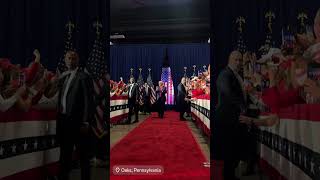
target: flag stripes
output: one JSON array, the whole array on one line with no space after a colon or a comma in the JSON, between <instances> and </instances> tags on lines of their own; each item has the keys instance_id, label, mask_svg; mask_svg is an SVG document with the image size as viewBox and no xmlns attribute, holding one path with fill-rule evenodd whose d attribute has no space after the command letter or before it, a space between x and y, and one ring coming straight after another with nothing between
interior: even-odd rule
<instances>
[{"instance_id":1,"label":"flag stripes","mask_svg":"<svg viewBox=\"0 0 320 180\"><path fill-rule=\"evenodd\" d=\"M174 103L174 92L173 83L171 75L171 68L169 67L164 67L162 68L161 81L164 82L165 86L167 90L166 104L173 105Z\"/></svg>"},{"instance_id":2,"label":"flag stripes","mask_svg":"<svg viewBox=\"0 0 320 180\"><path fill-rule=\"evenodd\" d=\"M108 132L108 128L106 119L104 112L106 111L107 107L105 107L105 94L104 92L107 85L105 79L107 71L105 60L104 49L104 44L102 38L98 35L100 34L95 34L97 35L95 40L93 46L92 52L90 53L89 58L86 65L86 69L85 71L89 73L93 79L93 84L95 95L97 99L101 99L97 97L102 97L103 100L102 100L96 104L95 119L93 126L93 130L97 137L101 138L102 137Z\"/></svg>"}]
</instances>

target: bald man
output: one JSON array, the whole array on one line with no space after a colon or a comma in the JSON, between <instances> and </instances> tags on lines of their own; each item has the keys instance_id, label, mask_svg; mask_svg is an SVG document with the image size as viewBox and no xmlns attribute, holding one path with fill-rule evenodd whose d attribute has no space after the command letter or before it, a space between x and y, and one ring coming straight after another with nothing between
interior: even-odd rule
<instances>
[{"instance_id":1,"label":"bald man","mask_svg":"<svg viewBox=\"0 0 320 180\"><path fill-rule=\"evenodd\" d=\"M180 119L181 121L185 121L186 119L184 117L184 113L188 111L188 102L186 101L187 95L187 91L185 87L186 85L186 78L182 76L181 81L177 88L177 100L176 98L177 105L177 109L180 113Z\"/></svg>"},{"instance_id":2,"label":"bald man","mask_svg":"<svg viewBox=\"0 0 320 180\"><path fill-rule=\"evenodd\" d=\"M212 140L213 146L213 158L216 160L220 160L224 161L224 169L223 167L224 180L236 180L235 173L235 169L240 161L239 149L241 146L242 136L243 125L239 123L239 118L240 114L246 110L246 94L244 90L243 81L239 74L241 68L242 60L242 54L237 51L233 51L229 56L228 64L226 68L219 74L216 84L218 95L218 103L216 108L215 117L213 120Z\"/></svg>"}]
</instances>

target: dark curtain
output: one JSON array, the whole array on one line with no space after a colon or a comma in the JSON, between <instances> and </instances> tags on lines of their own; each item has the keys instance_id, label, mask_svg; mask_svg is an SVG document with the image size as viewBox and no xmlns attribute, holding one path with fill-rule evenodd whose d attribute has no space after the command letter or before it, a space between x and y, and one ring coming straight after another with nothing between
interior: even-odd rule
<instances>
[{"instance_id":1,"label":"dark curtain","mask_svg":"<svg viewBox=\"0 0 320 180\"><path fill-rule=\"evenodd\" d=\"M271 11L275 13L275 18L273 21L273 39L275 42L276 47L280 47L281 43L281 30L289 25L295 29L298 28L299 24L297 17L300 12L305 12L308 16L307 24L313 24L314 17L318 8L320 8L320 1L316 0L305 1L295 0L244 0L240 1L234 0L228 0L224 1L214 1L212 4L212 8L211 12L213 44L215 51L213 55L217 61L215 68L220 69L226 66L228 54L234 49L237 38L237 26L234 22L238 16L242 16L246 18L246 23L244 26L244 38L249 51L256 51L264 44L267 29L265 15L266 11Z\"/></svg>"},{"instance_id":2,"label":"dark curtain","mask_svg":"<svg viewBox=\"0 0 320 180\"><path fill-rule=\"evenodd\" d=\"M66 30L65 25L70 19L75 23L76 29L74 34L75 42L74 46L79 54L80 58L80 65L84 66L90 52L92 48L95 37L95 29L93 29L93 22L99 19L103 25L102 34L107 44L105 51L105 59L109 70L109 10L109 0L22 0L0 0L0 57L5 57L10 58L12 63L19 64L24 67L28 65L33 60L33 49L38 48L41 54L41 63L50 70L55 71L59 59L63 56L65 36ZM95 155L99 157L109 157L109 146L108 135L105 138L97 140L95 146L92 147ZM106 107L109 108L109 95L106 98ZM110 117L108 109L105 113L106 118Z\"/></svg>"},{"instance_id":3,"label":"dark curtain","mask_svg":"<svg viewBox=\"0 0 320 180\"><path fill-rule=\"evenodd\" d=\"M51 70L55 70L58 60L63 54L65 32L65 25L68 20L72 20L76 25L75 42L75 46L80 55L82 65L84 64L92 47L92 43L94 39L95 35L92 24L98 17L104 26L103 33L107 39L109 34L109 1L105 0L87 0L83 1L73 0L1 0L0 5L0 57L9 57L13 63L27 66L31 61L33 57L32 53L35 48L38 48L41 54L41 60L43 64ZM106 57L109 57L109 49L106 47Z\"/></svg>"},{"instance_id":4,"label":"dark curtain","mask_svg":"<svg viewBox=\"0 0 320 180\"><path fill-rule=\"evenodd\" d=\"M210 59L210 48L209 44L151 44L137 45L131 44L133 45L117 45L111 46L110 55L111 79L118 81L122 76L124 80L127 83L130 76L130 68L134 68L134 75L137 81L139 74L139 68L142 67L142 75L145 82L148 76L148 68L150 68L152 77L154 83L157 83L161 79L162 64L165 54L166 47L168 51L169 62L170 64L173 82L175 87L180 83L180 79L184 74L184 67L187 67L187 74L190 78L193 72L192 66L195 65L197 66L197 70L203 71L203 65L208 66Z\"/></svg>"},{"instance_id":5,"label":"dark curtain","mask_svg":"<svg viewBox=\"0 0 320 180\"><path fill-rule=\"evenodd\" d=\"M281 43L281 29L290 25L295 28L298 28L298 22L297 17L300 12L305 12L308 16L307 24L312 25L317 9L320 8L320 0L310 0L306 1L294 0L243 0L239 1L235 0L228 0L220 1L216 0L211 2L211 47L212 55L211 60L214 70L211 78L214 83L222 68L226 66L229 53L234 50L237 39L237 28L235 21L238 16L242 16L246 18L246 23L244 26L244 38L248 50L256 52L264 43L267 29L266 24L265 13L268 11L273 11L275 15L275 19L273 21L273 39L277 47L280 47ZM214 85L212 85L213 103L217 102L217 99Z\"/></svg>"}]
</instances>

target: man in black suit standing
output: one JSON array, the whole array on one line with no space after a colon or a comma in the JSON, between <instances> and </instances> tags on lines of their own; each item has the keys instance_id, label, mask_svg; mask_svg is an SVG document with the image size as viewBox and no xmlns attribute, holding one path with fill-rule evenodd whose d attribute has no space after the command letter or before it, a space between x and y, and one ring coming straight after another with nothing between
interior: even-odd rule
<instances>
[{"instance_id":1,"label":"man in black suit standing","mask_svg":"<svg viewBox=\"0 0 320 180\"><path fill-rule=\"evenodd\" d=\"M74 51L68 51L65 56L65 63L68 68L68 71L64 72L59 78L58 82L59 92L57 108L58 113L57 122L57 137L60 144L60 167L59 180L68 180L69 173L71 169L73 147L75 145L80 154L81 174L81 180L90 180L89 146L90 148L90 124L93 120L94 106L93 93L94 95L93 87L93 83L89 75L78 68L79 58L78 54Z\"/></svg>"},{"instance_id":2,"label":"man in black suit standing","mask_svg":"<svg viewBox=\"0 0 320 180\"><path fill-rule=\"evenodd\" d=\"M129 109L128 122L126 123L130 124L131 122L131 117L134 111L135 117L135 121L132 123L135 123L139 121L138 119L139 105L138 100L139 94L139 90L138 86L135 82L135 81L134 77L131 77L128 91L128 101Z\"/></svg>"},{"instance_id":3,"label":"man in black suit standing","mask_svg":"<svg viewBox=\"0 0 320 180\"><path fill-rule=\"evenodd\" d=\"M177 99L176 101L177 105L177 109L180 113L180 120L185 121L184 114L186 112L188 112L188 107L187 94L185 86L186 84L186 78L184 77L182 77L181 81L177 88L178 92L177 93Z\"/></svg>"},{"instance_id":4,"label":"man in black suit standing","mask_svg":"<svg viewBox=\"0 0 320 180\"><path fill-rule=\"evenodd\" d=\"M242 58L242 54L237 51L233 51L229 57L228 65L219 75L216 83L218 95L218 102L217 106L215 110L215 117L213 120L212 141L213 145L213 160L220 160L224 161L223 173L224 175L224 180L236 180L235 174L235 170L239 163L241 158L241 148L244 144L245 139L243 138L246 132L246 126L240 123L239 118L241 113L244 113L246 109L246 92L245 92L242 79L238 73L241 67Z\"/></svg>"},{"instance_id":5,"label":"man in black suit standing","mask_svg":"<svg viewBox=\"0 0 320 180\"><path fill-rule=\"evenodd\" d=\"M150 115L151 109L151 104L150 100L151 94L151 90L150 86L146 83L144 84L143 93L143 101L144 99L143 112L145 113L149 113Z\"/></svg>"}]
</instances>

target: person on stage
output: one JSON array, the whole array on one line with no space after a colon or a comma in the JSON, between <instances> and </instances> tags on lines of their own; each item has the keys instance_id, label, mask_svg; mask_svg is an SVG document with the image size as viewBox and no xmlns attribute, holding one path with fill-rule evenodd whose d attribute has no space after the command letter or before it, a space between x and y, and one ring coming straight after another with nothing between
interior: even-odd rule
<instances>
[{"instance_id":1,"label":"person on stage","mask_svg":"<svg viewBox=\"0 0 320 180\"><path fill-rule=\"evenodd\" d=\"M165 85L164 87L164 82L160 81L159 82L159 86L157 86L156 91L157 96L158 112L160 118L162 119L164 117L165 105L166 99L166 95L167 91Z\"/></svg>"},{"instance_id":2,"label":"person on stage","mask_svg":"<svg viewBox=\"0 0 320 180\"><path fill-rule=\"evenodd\" d=\"M244 89L243 81L239 74L240 68L241 68L242 54L237 51L233 51L229 56L228 66L220 73L216 83L218 95L218 102L215 113L215 117L213 123L212 135L213 151L213 158L218 161L224 161L223 166L223 175L225 180L236 180L235 170L239 163L242 155L240 147L245 146L245 140L247 140L242 137L245 137L246 126L240 123L239 118L241 113L245 113L246 109L246 93Z\"/></svg>"},{"instance_id":3,"label":"person on stage","mask_svg":"<svg viewBox=\"0 0 320 180\"><path fill-rule=\"evenodd\" d=\"M146 113L150 114L151 110L151 103L150 99L151 95L151 90L150 86L146 83L144 85L143 91L144 89L143 96L144 103L143 106L143 112Z\"/></svg>"},{"instance_id":4,"label":"person on stage","mask_svg":"<svg viewBox=\"0 0 320 180\"><path fill-rule=\"evenodd\" d=\"M88 74L78 68L79 58L77 52L73 51L68 51L65 56L65 63L69 70L60 75L58 82L59 91L57 109L58 113L57 122L57 137L60 144L60 172L58 178L60 180L68 180L69 173L71 169L72 161L72 156L74 145L80 153L81 177L82 180L90 180L90 161L89 163L90 155L90 125L94 117L94 101L92 97L94 93L92 81Z\"/></svg>"},{"instance_id":5,"label":"person on stage","mask_svg":"<svg viewBox=\"0 0 320 180\"><path fill-rule=\"evenodd\" d=\"M186 112L188 112L188 96L186 88L186 78L184 77L182 77L181 81L177 88L178 92L177 93L177 101L176 99L177 105L177 109L180 113L180 120L185 121L184 114Z\"/></svg>"},{"instance_id":6,"label":"person on stage","mask_svg":"<svg viewBox=\"0 0 320 180\"><path fill-rule=\"evenodd\" d=\"M138 119L139 105L138 101L139 95L138 85L135 82L135 81L134 77L131 77L130 80L128 90L128 103L129 107L128 124L131 124L131 117L134 111L135 117L135 121L132 123L136 123L140 120Z\"/></svg>"}]
</instances>

